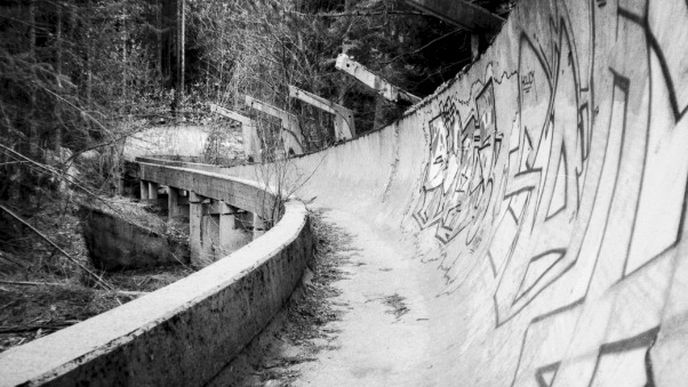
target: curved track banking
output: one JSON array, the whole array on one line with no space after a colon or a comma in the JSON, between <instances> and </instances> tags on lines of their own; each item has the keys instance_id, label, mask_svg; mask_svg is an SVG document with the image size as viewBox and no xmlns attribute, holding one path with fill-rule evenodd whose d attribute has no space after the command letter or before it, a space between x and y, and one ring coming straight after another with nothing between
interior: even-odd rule
<instances>
[{"instance_id":1,"label":"curved track banking","mask_svg":"<svg viewBox=\"0 0 688 387\"><path fill-rule=\"evenodd\" d=\"M688 377L685 365L688 360L688 242L686 235L688 164L688 50L688 2L648 0L592 1L534 0L520 2L487 52L467 70L411 110L396 124L328 150L296 159L287 164L299 196L331 210L330 219L351 233L362 265L350 268L351 277L338 283L343 292L337 302L353 306L333 328L341 330L340 350L322 353L318 361L302 365L302 384L383 385L645 385L682 385ZM395 293L405 298L409 312L396 320L378 299ZM256 175L249 167L227 171L238 176Z\"/></svg>"},{"instance_id":2,"label":"curved track banking","mask_svg":"<svg viewBox=\"0 0 688 387\"><path fill-rule=\"evenodd\" d=\"M352 235L354 248L348 278L335 284L343 291L337 300L346 313L331 327L340 331L337 350L321 352L317 361L301 364L299 385L441 385L512 386L683 385L688 378L688 240L685 234L688 196L688 50L688 2L684 0L532 0L520 2L487 52L468 69L407 112L397 123L330 149L277 165L289 169L289 181L279 182L313 205L329 209L325 216ZM264 168L244 166L223 173L255 180Z\"/></svg>"}]
</instances>

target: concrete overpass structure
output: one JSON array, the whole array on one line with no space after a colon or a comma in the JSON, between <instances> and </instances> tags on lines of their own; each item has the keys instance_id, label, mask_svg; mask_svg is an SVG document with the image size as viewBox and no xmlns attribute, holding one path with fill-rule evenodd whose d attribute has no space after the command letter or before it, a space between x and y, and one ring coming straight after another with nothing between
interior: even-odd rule
<instances>
[{"instance_id":1,"label":"concrete overpass structure","mask_svg":"<svg viewBox=\"0 0 688 387\"><path fill-rule=\"evenodd\" d=\"M452 385L505 386L642 385L681 386L688 378L688 243L686 219L688 212L688 55L684 45L688 35L688 2L647 0L592 1L534 0L519 3L491 46L476 63L409 110L399 122L327 150L288 161L289 179L280 183L298 188L297 197L316 198L313 205L327 208L326 217L350 233L357 254L349 278L340 282L339 300L347 305L335 328L341 331L337 349L302 367L299 383L315 385ZM165 314L167 318L140 322L145 328L122 329L119 336L89 344L92 352L57 350L39 367L33 358L91 320L0 355L0 379L19 382L65 380L71 375L100 380L105 376L127 375L125 381L163 381L150 368L188 351L198 356L209 341L192 340L163 328L175 320L197 333L195 324L233 317L211 311L223 307L224 298L211 300L208 309L198 308L202 321ZM230 200L223 190L256 174L255 166L209 172L183 165L166 167L191 185L199 176L212 180L205 195L218 200ZM251 249L282 246L274 229L300 230L305 221L301 206L295 219L289 205L277 226L238 253L243 258L264 256ZM231 283L217 270L232 265L232 255L199 272L223 284L212 288L233 300ZM405 298L409 312L395 319L378 300L389 293ZM146 330L171 347L157 347L155 362L138 342L147 338ZM203 384L211 370L195 376L175 375L185 382ZM101 353L127 367L102 368ZM247 302L237 310L249 314L261 309ZM158 297L169 301L170 291L166 287ZM270 271L267 278L280 277L280 271ZM192 300L202 304L205 292ZM181 182L160 183L184 188ZM190 358L184 364L201 367ZM132 346L142 348L129 357ZM7 372L20 364L21 372Z\"/></svg>"}]
</instances>

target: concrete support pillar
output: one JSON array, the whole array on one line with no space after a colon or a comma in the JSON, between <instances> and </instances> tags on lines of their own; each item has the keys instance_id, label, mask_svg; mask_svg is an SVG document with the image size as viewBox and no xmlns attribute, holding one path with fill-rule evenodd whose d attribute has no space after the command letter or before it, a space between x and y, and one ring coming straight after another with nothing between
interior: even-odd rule
<instances>
[{"instance_id":1,"label":"concrete support pillar","mask_svg":"<svg viewBox=\"0 0 688 387\"><path fill-rule=\"evenodd\" d=\"M221 257L219 249L219 215L211 213L209 210L211 209L210 200L204 200L203 216L201 222L201 243L200 266L206 266Z\"/></svg>"},{"instance_id":2,"label":"concrete support pillar","mask_svg":"<svg viewBox=\"0 0 688 387\"><path fill-rule=\"evenodd\" d=\"M148 190L148 182L143 180L140 180L140 199L143 200L147 200L149 195Z\"/></svg>"},{"instance_id":3,"label":"concrete support pillar","mask_svg":"<svg viewBox=\"0 0 688 387\"><path fill-rule=\"evenodd\" d=\"M261 217L254 213L253 216L253 238L254 240L259 237L265 233L265 228L266 228L264 220Z\"/></svg>"},{"instance_id":4,"label":"concrete support pillar","mask_svg":"<svg viewBox=\"0 0 688 387\"><path fill-rule=\"evenodd\" d=\"M172 187L168 187L168 220L172 220L175 217L182 215L182 210L179 204L179 189Z\"/></svg>"},{"instance_id":5,"label":"concrete support pillar","mask_svg":"<svg viewBox=\"0 0 688 387\"><path fill-rule=\"evenodd\" d=\"M203 233L202 227L203 211L203 197L194 193L194 192L189 191L189 239L190 261L193 266L200 267L205 266L205 261L203 255L202 235Z\"/></svg>"},{"instance_id":6,"label":"concrete support pillar","mask_svg":"<svg viewBox=\"0 0 688 387\"><path fill-rule=\"evenodd\" d=\"M223 256L232 252L243 246L247 242L244 234L236 224L236 208L226 205L224 202L220 201L218 210L219 216L219 245Z\"/></svg>"},{"instance_id":7,"label":"concrete support pillar","mask_svg":"<svg viewBox=\"0 0 688 387\"><path fill-rule=\"evenodd\" d=\"M158 183L150 182L148 182L148 199L151 200L157 200L158 198Z\"/></svg>"}]
</instances>

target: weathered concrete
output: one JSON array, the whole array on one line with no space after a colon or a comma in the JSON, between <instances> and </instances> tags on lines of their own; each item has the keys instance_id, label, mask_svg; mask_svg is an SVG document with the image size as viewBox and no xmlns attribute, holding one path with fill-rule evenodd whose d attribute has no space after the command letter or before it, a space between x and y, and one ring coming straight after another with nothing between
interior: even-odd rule
<instances>
[{"instance_id":1,"label":"weathered concrete","mask_svg":"<svg viewBox=\"0 0 688 387\"><path fill-rule=\"evenodd\" d=\"M168 201L168 219L171 220L176 217L183 216L184 212L180 203L180 190L176 188L172 187L167 187Z\"/></svg>"},{"instance_id":2,"label":"weathered concrete","mask_svg":"<svg viewBox=\"0 0 688 387\"><path fill-rule=\"evenodd\" d=\"M134 161L136 157L153 154L158 155L164 154L167 155L202 156L208 144L211 128L202 126L190 125L170 125L155 127L134 134L126 139L123 153L123 157L127 160ZM128 128L127 132L132 130Z\"/></svg>"},{"instance_id":3,"label":"weathered concrete","mask_svg":"<svg viewBox=\"0 0 688 387\"><path fill-rule=\"evenodd\" d=\"M207 246L205 249L203 245L207 245L209 241L204 236L203 230L208 228L203 223L204 204L203 202L204 198L194 192L190 191L188 200L189 208L189 237L190 259L192 265L196 267L203 267L212 261L207 255Z\"/></svg>"},{"instance_id":4,"label":"weathered concrete","mask_svg":"<svg viewBox=\"0 0 688 387\"><path fill-rule=\"evenodd\" d=\"M159 186L157 183L153 182L148 182L148 198L146 199L153 201L157 201L158 199L158 190Z\"/></svg>"},{"instance_id":5,"label":"weathered concrete","mask_svg":"<svg viewBox=\"0 0 688 387\"><path fill-rule=\"evenodd\" d=\"M280 137L284 148L284 151L287 156L292 155L299 155L304 153L305 140L301 130L298 118L294 114L247 95L245 97L245 103L252 108L264 113L280 119L281 125Z\"/></svg>"},{"instance_id":6,"label":"weathered concrete","mask_svg":"<svg viewBox=\"0 0 688 387\"><path fill-rule=\"evenodd\" d=\"M259 138L255 121L241 114L224 108L215 104L210 104L210 110L240 123L242 127L242 136L244 152L246 154L249 161L253 161L260 162L262 159L262 150L260 138Z\"/></svg>"},{"instance_id":7,"label":"weathered concrete","mask_svg":"<svg viewBox=\"0 0 688 387\"><path fill-rule=\"evenodd\" d=\"M334 131L336 140L341 141L351 139L356 134L354 116L352 111L344 106L330 101L326 99L289 84L289 93L290 97L298 99L322 110L334 115Z\"/></svg>"},{"instance_id":8,"label":"weathered concrete","mask_svg":"<svg viewBox=\"0 0 688 387\"><path fill-rule=\"evenodd\" d=\"M417 103L422 99L392 84L378 75L374 74L364 66L350 58L347 54L342 53L338 55L336 62L336 68L347 73L355 78L389 101L396 102L405 101L409 103Z\"/></svg>"},{"instance_id":9,"label":"weathered concrete","mask_svg":"<svg viewBox=\"0 0 688 387\"><path fill-rule=\"evenodd\" d=\"M409 297L408 309L426 311L426 316L410 315L388 325L379 324L380 315L360 313L361 320L336 326L348 340L341 352L324 353L302 382L317 385L318 375L329 375L331 385L425 384L436 385L682 385L688 378L685 353L688 347L686 223L688 194L688 56L684 46L688 35L688 3L678 0L596 1L533 0L520 2L492 45L472 67L419 104L394 125L329 150L292 161L294 188L307 176L311 178L297 193L317 205L348 213L384 236L375 246L399 245L396 258L410 266L411 278L395 287L399 295ZM401 325L415 331L417 324L427 324L414 347L416 357L425 360L408 369L387 368L386 358L407 353L404 340L388 340L381 346L368 345L371 339ZM338 301L355 303L366 295L363 279L354 287L358 271L351 269L352 277L341 284L346 291ZM371 359L369 368L357 367L355 353ZM227 172L248 177L256 172L242 167ZM379 236L362 235L360 245L369 239ZM373 253L364 263L377 262Z\"/></svg>"},{"instance_id":10,"label":"weathered concrete","mask_svg":"<svg viewBox=\"0 0 688 387\"><path fill-rule=\"evenodd\" d=\"M105 270L126 269L178 264L180 260L188 263L189 251L188 246L184 242L167 236L162 232L146 229L120 218L93 208L84 208L85 218L83 234L91 260L97 268Z\"/></svg>"},{"instance_id":11,"label":"weathered concrete","mask_svg":"<svg viewBox=\"0 0 688 387\"><path fill-rule=\"evenodd\" d=\"M140 187L139 196L141 200L147 200L149 196L149 187L148 182L144 181L145 180L140 180L139 185Z\"/></svg>"},{"instance_id":12,"label":"weathered concrete","mask_svg":"<svg viewBox=\"0 0 688 387\"><path fill-rule=\"evenodd\" d=\"M253 219L252 223L253 231L253 238L254 240L258 238L264 234L267 227L266 226L265 222L259 215L255 214L253 214Z\"/></svg>"},{"instance_id":13,"label":"weathered concrete","mask_svg":"<svg viewBox=\"0 0 688 387\"><path fill-rule=\"evenodd\" d=\"M265 219L271 219L276 218L277 210L274 197L271 193L265 191L253 182L258 175L254 173L247 179L228 179L226 174L218 173L224 169L210 166L206 169L197 168L197 164L192 163L188 165L182 162L159 163L153 159L140 159L140 175L142 180L154 181L160 184L174 187L192 192L200 196L217 200L221 200L228 205L258 214Z\"/></svg>"},{"instance_id":14,"label":"weathered concrete","mask_svg":"<svg viewBox=\"0 0 688 387\"><path fill-rule=\"evenodd\" d=\"M0 386L44 384L62 386L87 384L118 385L200 385L209 380L251 340L283 305L300 279L312 249L305 208L300 202L290 201L284 203L282 218L264 236L225 258L171 285L78 324L0 354ZM225 196L237 196L243 204L250 199L240 193L252 192L255 203L249 206L264 216L272 216L272 211L264 211L263 197L271 195L256 185L198 171L159 166L154 168L155 174L180 178L178 186L209 196L223 187L195 189L194 182L228 181L224 187L230 187ZM176 182L170 178L164 184Z\"/></svg>"},{"instance_id":15,"label":"weathered concrete","mask_svg":"<svg viewBox=\"0 0 688 387\"><path fill-rule=\"evenodd\" d=\"M223 256L236 250L247 243L249 241L247 236L236 223L236 215L237 209L227 205L223 202L219 202L218 221L219 247Z\"/></svg>"},{"instance_id":16,"label":"weathered concrete","mask_svg":"<svg viewBox=\"0 0 688 387\"><path fill-rule=\"evenodd\" d=\"M335 385L471 385L471 386L681 385L688 379L688 57L684 45L688 38L688 3L678 0L619 1L522 0L488 51L469 69L409 111L398 123L320 153L290 160L291 180L282 182L316 205L333 209L330 219L351 232L361 268L347 267L349 276L338 285L342 292L337 301L354 309L336 327L344 341L339 349L305 365L303 379L294 383ZM259 214L270 214L269 204L250 200L257 192L225 182L217 172L191 176L184 168L144 166L144 178L189 189ZM160 358L165 366L191 363L180 383L199 382L200 348L214 346L215 340L182 347L184 336L172 329L193 319L186 317L167 325L171 333L158 333L129 357L137 362L145 350L158 349L158 341L172 335L174 339ZM393 293L405 298L410 312L394 320L375 304L377 297ZM45 372L77 357L47 356ZM240 167L226 171L237 176L256 177L256 168ZM140 325L126 326L124 337L145 322L146 313L131 313ZM138 377L138 362L122 367ZM103 335L101 326L80 336ZM0 370L7 369L6 356L0 355ZM158 367L158 363L142 359L144 366ZM259 246L274 229L252 244ZM115 351L132 354L125 344ZM17 360L23 368L27 354Z\"/></svg>"}]
</instances>

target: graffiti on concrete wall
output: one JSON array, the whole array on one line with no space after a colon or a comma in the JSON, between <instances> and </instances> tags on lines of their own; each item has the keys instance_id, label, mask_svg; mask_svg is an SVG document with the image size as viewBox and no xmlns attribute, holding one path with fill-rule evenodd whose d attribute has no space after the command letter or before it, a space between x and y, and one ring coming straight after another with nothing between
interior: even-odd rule
<instances>
[{"instance_id":1,"label":"graffiti on concrete wall","mask_svg":"<svg viewBox=\"0 0 688 387\"><path fill-rule=\"evenodd\" d=\"M422 195L413 213L414 218L422 228L435 227L435 236L443 243L448 243L462 233L466 234L465 243L469 245L475 240L482 217L486 214L494 188L494 169L501 145L503 135L497 131L495 120L496 116L493 81L489 80L472 103L471 111L463 121L455 100L450 98L442 103L442 113L429 122L430 136L430 161L426 167Z\"/></svg>"},{"instance_id":2,"label":"graffiti on concrete wall","mask_svg":"<svg viewBox=\"0 0 688 387\"><path fill-rule=\"evenodd\" d=\"M461 89L441 103L440 114L429 121L429 157L413 216L420 228L433 233L447 257L440 265L447 273L448 289L462 286L455 278L468 267L468 260L483 259L494 280L493 306L496 329L500 329L526 310L528 318L511 384L569 385L584 378L592 386L621 380L653 382L653 351L663 350L656 343L678 259L676 249L684 229L688 175L688 54L682 44L688 37L688 2L683 0L555 1L542 1L527 6L544 11L520 16L522 28L509 51L518 53L515 81L501 82L496 78L479 79L466 102L457 97ZM518 88L510 103L495 104L501 94L509 95L508 87ZM496 124L510 120L511 127Z\"/></svg>"}]
</instances>

